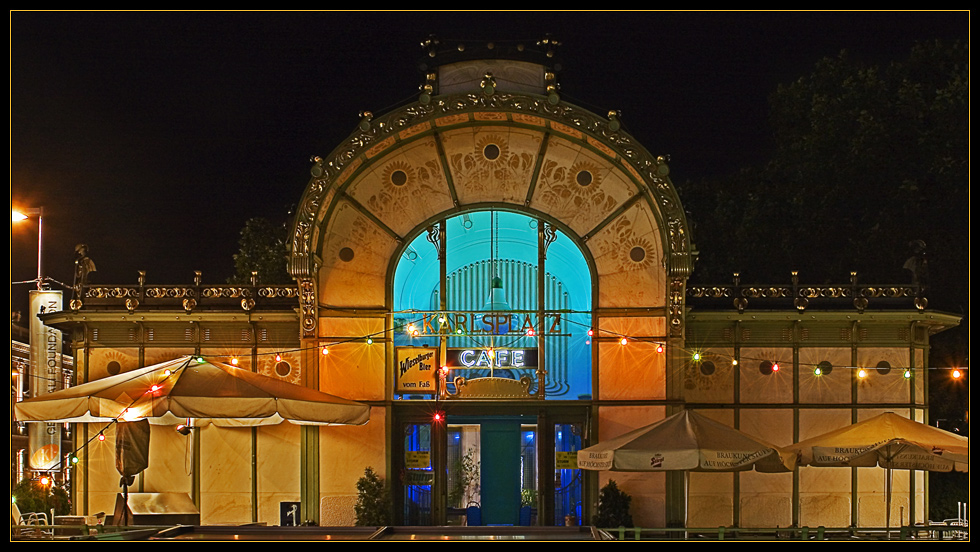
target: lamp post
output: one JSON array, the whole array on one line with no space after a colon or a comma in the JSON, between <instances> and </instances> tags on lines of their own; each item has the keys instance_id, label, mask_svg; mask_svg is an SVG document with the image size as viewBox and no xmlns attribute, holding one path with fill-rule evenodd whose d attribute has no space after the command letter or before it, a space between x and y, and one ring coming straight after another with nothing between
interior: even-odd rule
<instances>
[{"instance_id":1,"label":"lamp post","mask_svg":"<svg viewBox=\"0 0 980 552\"><path fill-rule=\"evenodd\" d=\"M38 317L39 313L62 310L62 292L58 290L45 290L43 285L42 266L42 248L43 208L12 210L12 222L21 221L33 216L38 217L37 290L30 292L30 315L29 319L30 341L30 395L34 397L63 388L64 382L63 368L60 354L62 350L62 336L59 330L45 325ZM28 425L28 453L30 469L50 475L58 471L61 464L61 431L59 424L51 422L39 422Z\"/></svg>"},{"instance_id":2,"label":"lamp post","mask_svg":"<svg viewBox=\"0 0 980 552\"><path fill-rule=\"evenodd\" d=\"M43 208L30 208L32 209L12 210L12 222L16 222L24 220L36 214L38 221L38 243L37 266L37 288L42 290L42 230Z\"/></svg>"}]
</instances>

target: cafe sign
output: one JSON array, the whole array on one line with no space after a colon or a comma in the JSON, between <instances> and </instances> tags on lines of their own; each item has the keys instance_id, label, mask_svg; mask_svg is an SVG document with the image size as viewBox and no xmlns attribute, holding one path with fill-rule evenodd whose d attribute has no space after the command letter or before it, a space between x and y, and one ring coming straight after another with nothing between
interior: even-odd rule
<instances>
[{"instance_id":1,"label":"cafe sign","mask_svg":"<svg viewBox=\"0 0 980 552\"><path fill-rule=\"evenodd\" d=\"M505 348L483 349L447 348L446 360L444 364L448 367L457 369L478 368L536 368L538 364L538 349L519 349Z\"/></svg>"}]
</instances>

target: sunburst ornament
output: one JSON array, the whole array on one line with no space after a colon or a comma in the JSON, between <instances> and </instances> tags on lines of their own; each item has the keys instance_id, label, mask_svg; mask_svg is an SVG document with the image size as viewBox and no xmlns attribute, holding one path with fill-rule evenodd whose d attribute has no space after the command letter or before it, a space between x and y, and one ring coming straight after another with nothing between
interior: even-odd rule
<instances>
[{"instance_id":1,"label":"sunburst ornament","mask_svg":"<svg viewBox=\"0 0 980 552\"><path fill-rule=\"evenodd\" d=\"M566 174L565 177L569 185L574 185L575 188L580 188L584 190L590 190L594 189L600 185L602 180L601 169L597 164L589 161L578 161L573 163L570 169Z\"/></svg>"},{"instance_id":2,"label":"sunburst ornament","mask_svg":"<svg viewBox=\"0 0 980 552\"><path fill-rule=\"evenodd\" d=\"M648 268L654 263L656 248L651 242L644 238L634 238L624 242L620 251L623 267L627 267L635 269L644 269Z\"/></svg>"},{"instance_id":3,"label":"sunburst ornament","mask_svg":"<svg viewBox=\"0 0 980 552\"><path fill-rule=\"evenodd\" d=\"M505 163L510 156L509 149L507 143L501 136L495 135L488 135L481 138L476 142L475 151L475 157L477 162L487 168L491 168L497 165Z\"/></svg>"},{"instance_id":4,"label":"sunburst ornament","mask_svg":"<svg viewBox=\"0 0 980 552\"><path fill-rule=\"evenodd\" d=\"M397 188L406 187L410 187L415 184L416 178L416 172L410 164L404 161L397 160L390 163L383 169L381 176L383 185L387 187L392 186Z\"/></svg>"}]
</instances>

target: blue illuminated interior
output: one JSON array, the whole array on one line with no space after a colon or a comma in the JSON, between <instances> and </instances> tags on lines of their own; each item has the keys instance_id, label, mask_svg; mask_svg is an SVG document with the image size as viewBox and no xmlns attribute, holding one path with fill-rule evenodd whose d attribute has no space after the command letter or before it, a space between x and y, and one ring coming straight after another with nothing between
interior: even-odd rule
<instances>
[{"instance_id":1,"label":"blue illuminated interior","mask_svg":"<svg viewBox=\"0 0 980 552\"><path fill-rule=\"evenodd\" d=\"M539 299L536 272L538 257L538 220L523 214L501 211L478 211L455 216L446 221L447 310L471 314L491 310L488 303L494 275L502 285L497 296L503 299L494 310L505 304L514 313L509 334L494 336L465 332L448 339L449 348L536 348L538 336L528 336L516 333L528 315L535 322ZM546 336L548 379L546 396L551 399L571 399L588 398L591 387L591 341L587 334L591 321L592 282L588 263L576 243L561 231L556 231L555 239L546 250L545 312L561 311L560 323L554 327L554 316L546 317L545 325L556 334ZM393 285L393 302L397 330L419 320L418 312L439 311L439 269L438 246L431 241L427 231L421 231L403 252L396 268ZM439 338L434 336L411 336L407 331L395 331L395 346L439 346ZM518 378L528 374L536 382L533 369L495 369L493 376ZM464 377L489 376L489 371L473 370Z\"/></svg>"}]
</instances>

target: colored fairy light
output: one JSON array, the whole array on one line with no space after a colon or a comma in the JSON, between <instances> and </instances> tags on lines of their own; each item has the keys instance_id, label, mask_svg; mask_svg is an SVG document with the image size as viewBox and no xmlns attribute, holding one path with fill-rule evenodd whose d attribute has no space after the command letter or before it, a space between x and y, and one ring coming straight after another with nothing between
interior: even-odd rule
<instances>
[{"instance_id":1,"label":"colored fairy light","mask_svg":"<svg viewBox=\"0 0 980 552\"><path fill-rule=\"evenodd\" d=\"M446 375L448 375L449 371L449 367L445 365L442 365L440 369L442 374L445 376Z\"/></svg>"},{"instance_id":2,"label":"colored fairy light","mask_svg":"<svg viewBox=\"0 0 980 552\"><path fill-rule=\"evenodd\" d=\"M39 481L40 481L41 485L45 486L49 485L50 481L51 481L49 477L47 476L42 476Z\"/></svg>"},{"instance_id":3,"label":"colored fairy light","mask_svg":"<svg viewBox=\"0 0 980 552\"><path fill-rule=\"evenodd\" d=\"M462 334L464 333L462 328L457 328L456 333L461 335Z\"/></svg>"},{"instance_id":4,"label":"colored fairy light","mask_svg":"<svg viewBox=\"0 0 980 552\"><path fill-rule=\"evenodd\" d=\"M695 361L699 361L701 360L701 356L699 352L695 352L694 354L693 352L692 359Z\"/></svg>"},{"instance_id":5,"label":"colored fairy light","mask_svg":"<svg viewBox=\"0 0 980 552\"><path fill-rule=\"evenodd\" d=\"M864 368L860 368L858 372L858 378L864 378L867 376L867 372Z\"/></svg>"},{"instance_id":6,"label":"colored fairy light","mask_svg":"<svg viewBox=\"0 0 980 552\"><path fill-rule=\"evenodd\" d=\"M173 372L169 369L166 369L164 372L165 377L169 377L172 373Z\"/></svg>"},{"instance_id":7,"label":"colored fairy light","mask_svg":"<svg viewBox=\"0 0 980 552\"><path fill-rule=\"evenodd\" d=\"M328 348L324 346L321 350L321 354L326 357L329 353L329 349Z\"/></svg>"},{"instance_id":8,"label":"colored fairy light","mask_svg":"<svg viewBox=\"0 0 980 552\"><path fill-rule=\"evenodd\" d=\"M910 379L912 375L912 374L911 370L906 369L904 372L904 378L906 379Z\"/></svg>"},{"instance_id":9,"label":"colored fairy light","mask_svg":"<svg viewBox=\"0 0 980 552\"><path fill-rule=\"evenodd\" d=\"M150 391L155 393L156 392L160 389L160 386L156 384L155 384L151 386Z\"/></svg>"},{"instance_id":10,"label":"colored fairy light","mask_svg":"<svg viewBox=\"0 0 980 552\"><path fill-rule=\"evenodd\" d=\"M414 324L408 324L406 329L407 333L412 334L414 335L416 331Z\"/></svg>"},{"instance_id":11,"label":"colored fairy light","mask_svg":"<svg viewBox=\"0 0 980 552\"><path fill-rule=\"evenodd\" d=\"M587 332L587 335L591 337L592 336L594 335L594 331L591 327Z\"/></svg>"},{"instance_id":12,"label":"colored fairy light","mask_svg":"<svg viewBox=\"0 0 980 552\"><path fill-rule=\"evenodd\" d=\"M78 457L74 455L72 455L70 459L70 462L73 464L77 464L79 461Z\"/></svg>"},{"instance_id":13,"label":"colored fairy light","mask_svg":"<svg viewBox=\"0 0 980 552\"><path fill-rule=\"evenodd\" d=\"M626 337L622 337L620 341L620 344L625 346L626 345L628 344L628 340Z\"/></svg>"},{"instance_id":14,"label":"colored fairy light","mask_svg":"<svg viewBox=\"0 0 980 552\"><path fill-rule=\"evenodd\" d=\"M373 339L369 337L368 337L366 341L367 344L369 345L373 344Z\"/></svg>"},{"instance_id":15,"label":"colored fairy light","mask_svg":"<svg viewBox=\"0 0 980 552\"><path fill-rule=\"evenodd\" d=\"M738 360L733 358L732 360L732 364L733 366L737 366L738 364Z\"/></svg>"},{"instance_id":16,"label":"colored fairy light","mask_svg":"<svg viewBox=\"0 0 980 552\"><path fill-rule=\"evenodd\" d=\"M231 364L238 367L239 361L237 357L233 357L231 360Z\"/></svg>"},{"instance_id":17,"label":"colored fairy light","mask_svg":"<svg viewBox=\"0 0 980 552\"><path fill-rule=\"evenodd\" d=\"M820 367L815 367L813 371L814 375L818 376L822 375L822 371Z\"/></svg>"},{"instance_id":18,"label":"colored fairy light","mask_svg":"<svg viewBox=\"0 0 980 552\"><path fill-rule=\"evenodd\" d=\"M202 356L197 356L196 359L197 362L201 364L202 364L206 361L205 360Z\"/></svg>"},{"instance_id":19,"label":"colored fairy light","mask_svg":"<svg viewBox=\"0 0 980 552\"><path fill-rule=\"evenodd\" d=\"M105 437L104 433L100 432L97 437L99 441L105 441Z\"/></svg>"},{"instance_id":20,"label":"colored fairy light","mask_svg":"<svg viewBox=\"0 0 980 552\"><path fill-rule=\"evenodd\" d=\"M277 353L275 356L275 360L277 363L282 361L282 359L281 355Z\"/></svg>"},{"instance_id":21,"label":"colored fairy light","mask_svg":"<svg viewBox=\"0 0 980 552\"><path fill-rule=\"evenodd\" d=\"M951 374L954 379L959 379L963 375L961 371L961 370L954 368Z\"/></svg>"},{"instance_id":22,"label":"colored fairy light","mask_svg":"<svg viewBox=\"0 0 980 552\"><path fill-rule=\"evenodd\" d=\"M534 336L535 334L533 328L528 328L528 330L526 332L527 336Z\"/></svg>"},{"instance_id":23,"label":"colored fairy light","mask_svg":"<svg viewBox=\"0 0 980 552\"><path fill-rule=\"evenodd\" d=\"M778 372L780 368L777 362L773 362L772 367L772 371L774 372Z\"/></svg>"},{"instance_id":24,"label":"colored fairy light","mask_svg":"<svg viewBox=\"0 0 980 552\"><path fill-rule=\"evenodd\" d=\"M664 349L664 348L663 344L658 343L656 348L656 352L659 353L663 353Z\"/></svg>"}]
</instances>

